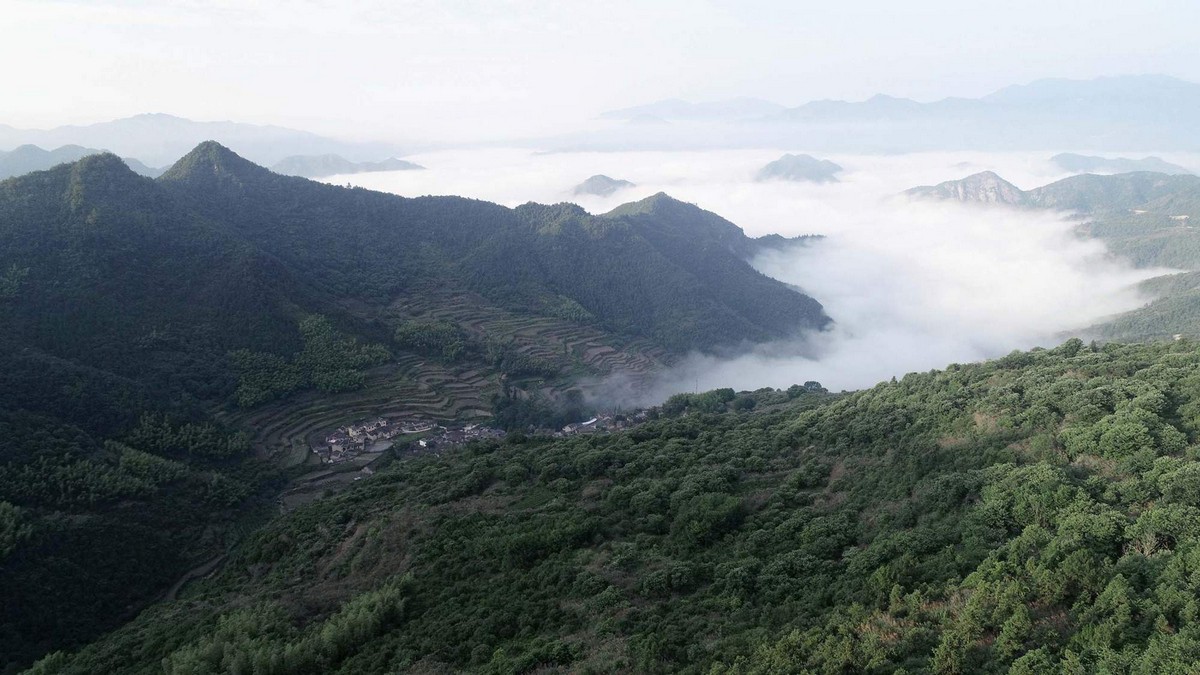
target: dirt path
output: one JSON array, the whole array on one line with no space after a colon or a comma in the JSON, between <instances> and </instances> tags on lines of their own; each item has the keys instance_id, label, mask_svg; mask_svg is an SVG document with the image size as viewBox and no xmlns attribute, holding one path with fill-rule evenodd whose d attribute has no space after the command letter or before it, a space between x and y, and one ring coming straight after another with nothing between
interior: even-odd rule
<instances>
[{"instance_id":1,"label":"dirt path","mask_svg":"<svg viewBox=\"0 0 1200 675\"><path fill-rule=\"evenodd\" d=\"M164 599L168 601L172 601L176 599L179 592L189 581L206 576L215 570L226 557L224 553L215 558L191 570L183 575L167 592Z\"/></svg>"}]
</instances>

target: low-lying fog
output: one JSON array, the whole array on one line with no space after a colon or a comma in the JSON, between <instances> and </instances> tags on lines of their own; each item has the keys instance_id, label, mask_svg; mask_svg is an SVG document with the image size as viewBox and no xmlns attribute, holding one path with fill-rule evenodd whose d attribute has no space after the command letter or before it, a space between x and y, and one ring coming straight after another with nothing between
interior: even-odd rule
<instances>
[{"instance_id":1,"label":"low-lying fog","mask_svg":"<svg viewBox=\"0 0 1200 675\"><path fill-rule=\"evenodd\" d=\"M540 154L522 150L462 150L410 157L428 170L331 177L327 182L356 185L403 195L454 194L506 203L574 201L595 214L661 191L722 215L752 235L824 234L827 238L810 246L763 256L753 264L765 274L798 286L823 303L837 327L827 333L790 343L765 345L733 360L694 355L664 377L647 398L655 401L674 391L730 386L743 390L817 380L832 389L858 389L894 376L1002 355L1013 350L1052 345L1107 316L1139 307L1144 301L1134 284L1162 272L1135 269L1109 256L1100 242L1079 240L1065 214L911 201L896 195L911 186L933 184L990 168L1025 190L1066 176L1046 159L1052 153L1022 154L936 153L889 156L825 156L846 168L837 184L754 182L754 173L783 150ZM637 184L608 197L572 196L572 187L595 173Z\"/></svg>"}]
</instances>

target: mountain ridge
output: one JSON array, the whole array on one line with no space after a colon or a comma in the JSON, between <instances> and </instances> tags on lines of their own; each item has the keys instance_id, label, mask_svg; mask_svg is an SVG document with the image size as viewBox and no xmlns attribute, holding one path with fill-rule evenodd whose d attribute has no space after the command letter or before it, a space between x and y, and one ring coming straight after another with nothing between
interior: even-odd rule
<instances>
[{"instance_id":1,"label":"mountain ridge","mask_svg":"<svg viewBox=\"0 0 1200 675\"><path fill-rule=\"evenodd\" d=\"M88 124L66 125L49 129L20 129L0 124L0 148L25 144L55 147L71 144L108 149L121 155L135 157L154 166L169 166L204 140L216 140L238 149L240 153L262 164L274 164L288 156L331 153L343 155L355 160L368 160L404 154L394 143L347 142L306 131L274 125L227 121L198 121L163 113L144 113L128 117Z\"/></svg>"},{"instance_id":2,"label":"mountain ridge","mask_svg":"<svg viewBox=\"0 0 1200 675\"><path fill-rule=\"evenodd\" d=\"M284 158L270 167L273 172L308 178L321 178L336 175L408 170L421 170L425 167L412 162L394 157L378 161L352 162L337 154L326 154L322 155L295 155Z\"/></svg>"},{"instance_id":3,"label":"mountain ridge","mask_svg":"<svg viewBox=\"0 0 1200 675\"><path fill-rule=\"evenodd\" d=\"M49 151L32 144L24 144L17 147L10 151L0 151L0 180L36 171L49 169L59 164L73 162L86 156L108 152L76 145L64 145ZM148 166L135 158L123 157L123 161L139 174L152 178L158 177L163 171Z\"/></svg>"},{"instance_id":4,"label":"mountain ridge","mask_svg":"<svg viewBox=\"0 0 1200 675\"><path fill-rule=\"evenodd\" d=\"M1044 79L1000 89L978 98L952 96L926 102L878 93L861 101L815 100L765 116L747 118L702 120L664 117L670 110L660 111L659 118L680 124L650 128L631 126L593 130L542 140L543 144L558 150L679 150L784 147L803 147L812 152L906 152L956 150L1019 151L1059 151L1065 148L1106 153L1124 151L1200 151L1200 123L1192 112L1200 106L1200 84L1165 76L1133 75L1085 80Z\"/></svg>"}]
</instances>

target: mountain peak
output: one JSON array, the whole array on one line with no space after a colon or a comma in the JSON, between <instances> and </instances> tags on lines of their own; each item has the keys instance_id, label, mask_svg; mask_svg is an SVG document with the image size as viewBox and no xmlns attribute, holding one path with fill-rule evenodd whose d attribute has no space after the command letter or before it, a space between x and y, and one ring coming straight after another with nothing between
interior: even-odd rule
<instances>
[{"instance_id":1,"label":"mountain peak","mask_svg":"<svg viewBox=\"0 0 1200 675\"><path fill-rule=\"evenodd\" d=\"M785 154L778 159L769 163L760 169L756 175L756 180L760 182L779 179L796 182L809 182L822 183L839 181L836 174L842 171L843 167L831 161L821 159L805 154Z\"/></svg>"},{"instance_id":2,"label":"mountain peak","mask_svg":"<svg viewBox=\"0 0 1200 675\"><path fill-rule=\"evenodd\" d=\"M587 195L608 196L619 190L626 188L635 187L634 183L620 179L615 179L606 175L598 174L590 177L575 187L573 191L574 195Z\"/></svg>"},{"instance_id":3,"label":"mountain peak","mask_svg":"<svg viewBox=\"0 0 1200 675\"><path fill-rule=\"evenodd\" d=\"M1024 205L1029 200L1024 192L992 171L983 171L958 180L947 181L934 186L922 186L908 190L905 194L916 197L949 200L962 202L1016 205Z\"/></svg>"},{"instance_id":4,"label":"mountain peak","mask_svg":"<svg viewBox=\"0 0 1200 675\"><path fill-rule=\"evenodd\" d=\"M675 199L664 192L659 192L655 194L637 201L620 205L604 215L608 217L614 217L653 214L668 209L686 208L701 211L698 206Z\"/></svg>"},{"instance_id":5,"label":"mountain peak","mask_svg":"<svg viewBox=\"0 0 1200 675\"><path fill-rule=\"evenodd\" d=\"M249 182L254 182L273 175L270 171L243 158L228 148L215 141L203 141L163 173L160 180L170 183L190 184L199 186L216 187L222 185L243 185Z\"/></svg>"}]
</instances>

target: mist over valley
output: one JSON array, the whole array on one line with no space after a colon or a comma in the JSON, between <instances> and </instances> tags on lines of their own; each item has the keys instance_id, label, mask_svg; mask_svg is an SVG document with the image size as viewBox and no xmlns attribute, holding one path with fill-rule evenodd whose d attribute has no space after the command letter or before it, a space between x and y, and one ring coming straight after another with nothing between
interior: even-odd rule
<instances>
[{"instance_id":1,"label":"mist over valley","mask_svg":"<svg viewBox=\"0 0 1200 675\"><path fill-rule=\"evenodd\" d=\"M1200 228L1200 6L1176 1L973 4L936 0L828 4L710 0L571 2L0 0L0 414L0 675L584 674L1165 675L1196 672L1200 657Z\"/></svg>"}]
</instances>

